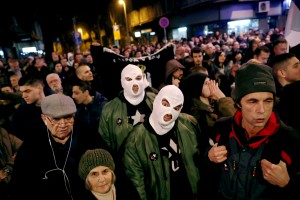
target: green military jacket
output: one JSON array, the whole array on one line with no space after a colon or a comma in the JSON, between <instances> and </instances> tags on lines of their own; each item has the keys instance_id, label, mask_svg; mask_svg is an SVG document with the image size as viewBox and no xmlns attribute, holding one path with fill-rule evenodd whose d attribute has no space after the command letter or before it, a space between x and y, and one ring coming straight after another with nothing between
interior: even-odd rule
<instances>
[{"instance_id":1,"label":"green military jacket","mask_svg":"<svg viewBox=\"0 0 300 200\"><path fill-rule=\"evenodd\" d=\"M104 107L101 114L98 131L101 135L104 140L113 151L117 153L124 140L127 138L128 134L133 128L134 126L128 122L127 109L126 102L121 100L121 95L123 95L123 91L121 91L118 97L116 97L107 103ZM144 100L152 111L153 106L152 105L156 94L152 92L146 92Z\"/></svg>"},{"instance_id":2,"label":"green military jacket","mask_svg":"<svg viewBox=\"0 0 300 200\"><path fill-rule=\"evenodd\" d=\"M142 200L170 200L170 178L169 161L167 157L161 156L159 146L156 135L145 128L144 124L140 124L131 132L125 143L124 147L123 163L125 167L125 172L128 177L136 188ZM198 142L200 135L200 129L195 118L187 114L181 113L175 124L175 135L178 140L178 144L180 149L183 162L185 166L187 176L190 183L193 194L195 195L195 199L198 194L200 182L200 172L198 167L199 163L196 158L200 158L200 152ZM157 159L153 158L154 154Z\"/></svg>"}]
</instances>

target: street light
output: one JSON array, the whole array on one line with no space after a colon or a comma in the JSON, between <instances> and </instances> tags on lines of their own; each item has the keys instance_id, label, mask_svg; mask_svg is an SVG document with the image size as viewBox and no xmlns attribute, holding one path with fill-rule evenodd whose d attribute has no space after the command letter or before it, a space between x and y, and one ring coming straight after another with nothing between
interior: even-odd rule
<instances>
[{"instance_id":1,"label":"street light","mask_svg":"<svg viewBox=\"0 0 300 200\"><path fill-rule=\"evenodd\" d=\"M128 26L127 15L126 4L124 0L119 0L119 3L122 4L123 4L125 18L126 26L126 41L129 45L130 43L129 33Z\"/></svg>"}]
</instances>

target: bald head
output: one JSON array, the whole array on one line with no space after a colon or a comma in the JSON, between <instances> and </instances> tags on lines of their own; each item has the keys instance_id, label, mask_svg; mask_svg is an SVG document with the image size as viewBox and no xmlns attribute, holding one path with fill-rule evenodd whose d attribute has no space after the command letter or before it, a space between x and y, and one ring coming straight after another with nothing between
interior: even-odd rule
<instances>
[{"instance_id":1,"label":"bald head","mask_svg":"<svg viewBox=\"0 0 300 200\"><path fill-rule=\"evenodd\" d=\"M76 75L80 80L85 81L91 81L95 78L93 78L93 74L89 66L87 65L80 65L76 70Z\"/></svg>"}]
</instances>

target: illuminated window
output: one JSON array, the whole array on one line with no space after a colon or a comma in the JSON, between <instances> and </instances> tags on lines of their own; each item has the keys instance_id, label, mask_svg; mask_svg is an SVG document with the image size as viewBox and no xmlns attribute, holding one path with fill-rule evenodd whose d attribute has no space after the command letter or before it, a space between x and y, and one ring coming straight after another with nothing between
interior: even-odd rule
<instances>
[{"instance_id":1,"label":"illuminated window","mask_svg":"<svg viewBox=\"0 0 300 200\"><path fill-rule=\"evenodd\" d=\"M180 40L182 38L187 38L187 27L180 27L180 28L172 30L172 38L176 40Z\"/></svg>"},{"instance_id":2,"label":"illuminated window","mask_svg":"<svg viewBox=\"0 0 300 200\"><path fill-rule=\"evenodd\" d=\"M22 52L25 53L37 52L37 51L36 47L24 47L26 48L22 48Z\"/></svg>"},{"instance_id":3,"label":"illuminated window","mask_svg":"<svg viewBox=\"0 0 300 200\"><path fill-rule=\"evenodd\" d=\"M135 32L134 34L136 38L141 37L141 32Z\"/></svg>"},{"instance_id":4,"label":"illuminated window","mask_svg":"<svg viewBox=\"0 0 300 200\"><path fill-rule=\"evenodd\" d=\"M227 23L228 27L228 35L229 35L233 32L237 33L235 34L237 35L241 33L246 33L250 28L254 29L258 29L259 28L259 24L257 19L251 19L253 20L248 19L246 20L241 20L231 21Z\"/></svg>"}]
</instances>

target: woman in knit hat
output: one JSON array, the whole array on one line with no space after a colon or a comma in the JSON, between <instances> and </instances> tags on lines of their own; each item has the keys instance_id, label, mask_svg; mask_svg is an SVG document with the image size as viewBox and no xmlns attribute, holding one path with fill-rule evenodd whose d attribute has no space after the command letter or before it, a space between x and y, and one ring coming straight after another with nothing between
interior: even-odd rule
<instances>
[{"instance_id":1,"label":"woman in knit hat","mask_svg":"<svg viewBox=\"0 0 300 200\"><path fill-rule=\"evenodd\" d=\"M90 191L88 199L107 200L116 200L116 189L114 184L116 179L114 172L115 168L115 164L113 159L110 153L103 149L95 149L93 150L87 150L82 156L79 163L78 173L81 178L85 183L86 189Z\"/></svg>"}]
</instances>

